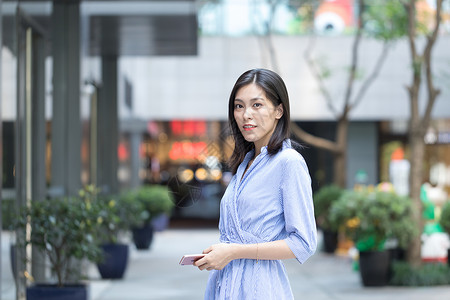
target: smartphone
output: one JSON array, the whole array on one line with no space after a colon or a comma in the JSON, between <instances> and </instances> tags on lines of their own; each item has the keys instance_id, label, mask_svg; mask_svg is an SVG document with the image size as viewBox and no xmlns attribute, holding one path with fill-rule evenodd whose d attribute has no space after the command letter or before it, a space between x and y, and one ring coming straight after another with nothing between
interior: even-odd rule
<instances>
[{"instance_id":1,"label":"smartphone","mask_svg":"<svg viewBox=\"0 0 450 300\"><path fill-rule=\"evenodd\" d=\"M184 255L181 259L179 263L181 265L193 265L193 263L199 259L203 258L206 255L204 254L191 254L189 255Z\"/></svg>"}]
</instances>

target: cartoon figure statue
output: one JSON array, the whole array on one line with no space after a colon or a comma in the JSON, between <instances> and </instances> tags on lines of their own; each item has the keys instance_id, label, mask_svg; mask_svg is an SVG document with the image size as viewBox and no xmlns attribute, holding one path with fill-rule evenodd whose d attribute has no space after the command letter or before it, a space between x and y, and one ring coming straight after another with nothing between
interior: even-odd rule
<instances>
[{"instance_id":1,"label":"cartoon figure statue","mask_svg":"<svg viewBox=\"0 0 450 300\"><path fill-rule=\"evenodd\" d=\"M315 15L314 25L317 32L324 34L339 34L343 32L346 27L352 25L353 19L353 1L347 0L327 0L322 2L317 11Z\"/></svg>"},{"instance_id":2,"label":"cartoon figure statue","mask_svg":"<svg viewBox=\"0 0 450 300\"><path fill-rule=\"evenodd\" d=\"M447 201L447 194L443 188L439 186L433 186L429 183L423 183L421 193L421 198L424 205L424 217L426 221L425 227L422 236L422 243L421 252L422 260L430 262L431 261L440 261L445 262L447 259L447 250L450 246L450 241L448 235L443 230L437 221L439 218L442 205Z\"/></svg>"}]
</instances>

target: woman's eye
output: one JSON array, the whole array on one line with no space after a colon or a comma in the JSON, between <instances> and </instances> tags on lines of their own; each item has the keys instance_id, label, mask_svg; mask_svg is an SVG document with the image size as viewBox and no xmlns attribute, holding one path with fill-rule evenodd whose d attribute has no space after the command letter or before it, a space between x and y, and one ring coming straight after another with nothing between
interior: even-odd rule
<instances>
[{"instance_id":1,"label":"woman's eye","mask_svg":"<svg viewBox=\"0 0 450 300\"><path fill-rule=\"evenodd\" d=\"M235 109L239 109L244 107L240 104L235 104Z\"/></svg>"},{"instance_id":2,"label":"woman's eye","mask_svg":"<svg viewBox=\"0 0 450 300\"><path fill-rule=\"evenodd\" d=\"M253 106L258 108L262 106L262 104L260 103L254 103Z\"/></svg>"}]
</instances>

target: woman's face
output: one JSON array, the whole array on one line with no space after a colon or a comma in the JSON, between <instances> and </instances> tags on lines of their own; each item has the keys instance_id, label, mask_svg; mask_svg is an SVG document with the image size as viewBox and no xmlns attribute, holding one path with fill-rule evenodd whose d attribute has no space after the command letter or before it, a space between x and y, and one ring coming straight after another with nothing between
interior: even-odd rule
<instances>
[{"instance_id":1,"label":"woman's face","mask_svg":"<svg viewBox=\"0 0 450 300\"><path fill-rule=\"evenodd\" d=\"M259 151L263 146L267 145L275 129L279 119L282 117L283 113L282 105L281 104L275 107L271 101L267 97L265 91L255 84L254 83L241 87L237 92L234 101L234 117L241 132L246 141L255 143L255 150L259 152Z\"/></svg>"}]
</instances>

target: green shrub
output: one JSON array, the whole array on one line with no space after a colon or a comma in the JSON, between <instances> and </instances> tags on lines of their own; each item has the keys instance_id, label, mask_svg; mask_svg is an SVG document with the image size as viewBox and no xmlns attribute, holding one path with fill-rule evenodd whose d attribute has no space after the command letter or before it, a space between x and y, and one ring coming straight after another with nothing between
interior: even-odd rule
<instances>
[{"instance_id":1,"label":"green shrub","mask_svg":"<svg viewBox=\"0 0 450 300\"><path fill-rule=\"evenodd\" d=\"M353 230L353 228L359 225L359 219L357 219L358 212L367 195L364 191L357 191L349 190L345 191L337 201L333 203L330 209L330 221L334 224L339 224L347 228L351 233Z\"/></svg>"},{"instance_id":2,"label":"green shrub","mask_svg":"<svg viewBox=\"0 0 450 300\"><path fill-rule=\"evenodd\" d=\"M139 226L145 223L149 223L153 218L163 213L170 215L174 206L174 201L172 193L169 190L167 186L157 185L145 185L135 190L131 190L127 192L123 195L123 200L131 205L135 205L137 202L141 207L141 212L135 216L135 226Z\"/></svg>"},{"instance_id":3,"label":"green shrub","mask_svg":"<svg viewBox=\"0 0 450 300\"><path fill-rule=\"evenodd\" d=\"M15 213L15 199L8 198L10 199L2 199L2 229L5 230L11 230L13 226Z\"/></svg>"},{"instance_id":4,"label":"green shrub","mask_svg":"<svg viewBox=\"0 0 450 300\"><path fill-rule=\"evenodd\" d=\"M441 213L439 222L442 227L446 232L450 234L450 202L446 202L443 207Z\"/></svg>"},{"instance_id":5,"label":"green shrub","mask_svg":"<svg viewBox=\"0 0 450 300\"><path fill-rule=\"evenodd\" d=\"M62 286L70 282L75 278L76 281L81 279L81 274L78 274L78 267L70 262L74 259L85 259L96 262L101 258L101 251L95 238L98 231L96 211L93 206L93 199L91 194L84 191L80 191L80 197L69 197L45 199L38 201L32 201L30 206L21 212L21 217L17 219L16 228L24 233L26 228L30 225L31 231L31 235L26 237L25 242L18 238L18 246L24 246L24 244L30 244L44 253L47 257L51 267L52 272L56 275L58 282L58 286Z\"/></svg>"},{"instance_id":6,"label":"green shrub","mask_svg":"<svg viewBox=\"0 0 450 300\"><path fill-rule=\"evenodd\" d=\"M376 250L380 250L384 249L384 244L387 239L392 238L396 239L401 248L406 248L414 235L416 234L415 228L411 218L411 200L406 197L402 197L392 192L360 190L362 191L349 191L343 194L337 202L333 204L330 213L331 221L340 224L345 224L346 232L351 239L356 242L356 247L361 251Z\"/></svg>"},{"instance_id":7,"label":"green shrub","mask_svg":"<svg viewBox=\"0 0 450 300\"><path fill-rule=\"evenodd\" d=\"M413 267L406 262L397 261L393 263L392 270L392 278L390 282L391 285L402 286L425 286L446 285L450 284L450 270L448 264L438 263L427 263L422 265L418 267Z\"/></svg>"},{"instance_id":8,"label":"green shrub","mask_svg":"<svg viewBox=\"0 0 450 300\"><path fill-rule=\"evenodd\" d=\"M130 230L135 224L139 223L139 216L143 210L143 207L141 203L137 201L129 201L125 198L117 195L110 195L100 194L101 190L93 185L89 185L79 192L81 197L87 197L91 199L93 213L97 216L96 223L97 228L96 239L100 244L111 243L117 243L119 234L122 231Z\"/></svg>"},{"instance_id":9,"label":"green shrub","mask_svg":"<svg viewBox=\"0 0 450 300\"><path fill-rule=\"evenodd\" d=\"M314 205L314 209L316 221L319 227L324 230L328 230L337 231L339 224L330 221L330 209L333 203L337 201L345 190L336 185L323 186L319 191L315 193L313 197Z\"/></svg>"}]
</instances>

